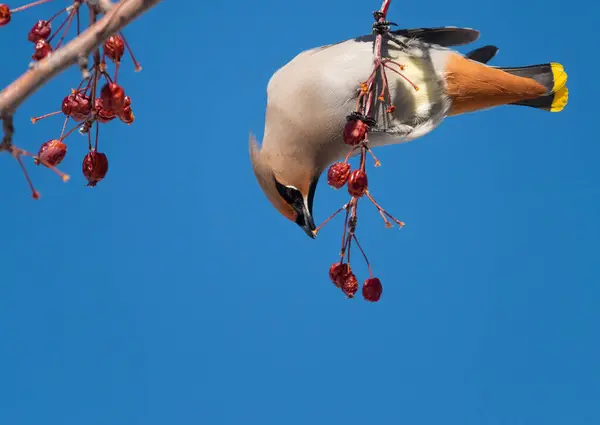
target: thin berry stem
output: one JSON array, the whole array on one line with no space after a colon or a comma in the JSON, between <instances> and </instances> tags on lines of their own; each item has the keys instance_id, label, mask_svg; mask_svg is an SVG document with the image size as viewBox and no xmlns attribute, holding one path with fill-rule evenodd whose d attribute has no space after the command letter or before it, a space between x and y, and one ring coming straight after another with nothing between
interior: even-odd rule
<instances>
[{"instance_id":1,"label":"thin berry stem","mask_svg":"<svg viewBox=\"0 0 600 425\"><path fill-rule=\"evenodd\" d=\"M16 159L18 161L19 165L20 166L32 193L32 197L35 199L39 199L39 192L37 192L35 188L24 164L21 157L21 152L18 148L14 150L13 155Z\"/></svg>"},{"instance_id":2,"label":"thin berry stem","mask_svg":"<svg viewBox=\"0 0 600 425\"><path fill-rule=\"evenodd\" d=\"M398 66L400 71L404 71L406 67L406 65L401 64L393 60L389 59L386 59L382 62L384 62L384 64L390 63L395 65Z\"/></svg>"},{"instance_id":3,"label":"thin berry stem","mask_svg":"<svg viewBox=\"0 0 600 425\"><path fill-rule=\"evenodd\" d=\"M50 23L64 12L68 9L67 8L63 8L65 9L62 9L53 15L47 22Z\"/></svg>"},{"instance_id":4,"label":"thin berry stem","mask_svg":"<svg viewBox=\"0 0 600 425\"><path fill-rule=\"evenodd\" d=\"M361 146L361 150L360 169L361 171L365 172L366 166L366 148L365 144L362 144Z\"/></svg>"},{"instance_id":5,"label":"thin berry stem","mask_svg":"<svg viewBox=\"0 0 600 425\"><path fill-rule=\"evenodd\" d=\"M61 45L65 39L65 38L68 33L72 23L75 16L76 11L78 8L75 9L75 10L71 11L68 20L68 22L59 41L54 49L55 50L57 50Z\"/></svg>"},{"instance_id":6,"label":"thin berry stem","mask_svg":"<svg viewBox=\"0 0 600 425\"><path fill-rule=\"evenodd\" d=\"M53 0L39 0L34 2L33 2L17 8L10 10L11 13L16 13L26 9L52 1Z\"/></svg>"},{"instance_id":7,"label":"thin berry stem","mask_svg":"<svg viewBox=\"0 0 600 425\"><path fill-rule=\"evenodd\" d=\"M370 148L367 146L366 148L367 150L370 154L375 162L374 166L377 167L381 166L381 163Z\"/></svg>"},{"instance_id":8,"label":"thin berry stem","mask_svg":"<svg viewBox=\"0 0 600 425\"><path fill-rule=\"evenodd\" d=\"M66 126L70 118L71 117L67 116L64 121L59 140L62 140L63 138L64 133L66 128Z\"/></svg>"},{"instance_id":9,"label":"thin berry stem","mask_svg":"<svg viewBox=\"0 0 600 425\"><path fill-rule=\"evenodd\" d=\"M71 129L59 139L61 142L63 141L69 136L77 129L80 127L81 127L82 124L77 123L77 125Z\"/></svg>"},{"instance_id":10,"label":"thin berry stem","mask_svg":"<svg viewBox=\"0 0 600 425\"><path fill-rule=\"evenodd\" d=\"M335 212L331 215L320 225L314 230L312 231L315 236L316 236L319 231L330 221L342 211L348 207L348 204L346 204L341 207Z\"/></svg>"},{"instance_id":11,"label":"thin berry stem","mask_svg":"<svg viewBox=\"0 0 600 425\"><path fill-rule=\"evenodd\" d=\"M99 136L99 127L100 127L98 122L96 120L95 127L96 125L95 139L95 143L94 150L96 151L98 150Z\"/></svg>"},{"instance_id":12,"label":"thin berry stem","mask_svg":"<svg viewBox=\"0 0 600 425\"><path fill-rule=\"evenodd\" d=\"M52 43L51 42L55 37L63 28L70 20L73 13L73 11L72 11L68 13L67 18L65 18L61 24L53 33L47 40L48 43Z\"/></svg>"},{"instance_id":13,"label":"thin berry stem","mask_svg":"<svg viewBox=\"0 0 600 425\"><path fill-rule=\"evenodd\" d=\"M117 83L119 69L120 67L120 61L117 61L115 64L114 82Z\"/></svg>"},{"instance_id":14,"label":"thin berry stem","mask_svg":"<svg viewBox=\"0 0 600 425\"><path fill-rule=\"evenodd\" d=\"M354 152L354 151L360 147L360 145L355 145L346 156L344 162L346 163Z\"/></svg>"},{"instance_id":15,"label":"thin berry stem","mask_svg":"<svg viewBox=\"0 0 600 425\"><path fill-rule=\"evenodd\" d=\"M77 36L79 36L81 31L80 22L80 9L79 6L76 10L76 18L77 24L76 22L77 30Z\"/></svg>"},{"instance_id":16,"label":"thin berry stem","mask_svg":"<svg viewBox=\"0 0 600 425\"><path fill-rule=\"evenodd\" d=\"M371 266L369 261L357 238L355 234L352 235L355 242L363 256L368 267L369 272L371 279L373 276L373 274Z\"/></svg>"},{"instance_id":17,"label":"thin berry stem","mask_svg":"<svg viewBox=\"0 0 600 425\"><path fill-rule=\"evenodd\" d=\"M368 198L380 212L388 216L388 217L402 228L405 224L405 223L397 219L390 214L376 202L372 195L367 190L366 195Z\"/></svg>"},{"instance_id":18,"label":"thin berry stem","mask_svg":"<svg viewBox=\"0 0 600 425\"><path fill-rule=\"evenodd\" d=\"M350 211L349 207L346 210L346 214L344 222L344 227L343 231L341 244L342 246L340 254L342 258L343 259L345 252L346 246L345 248L346 234L348 230L348 222ZM351 202L354 202L354 199L352 199Z\"/></svg>"},{"instance_id":19,"label":"thin berry stem","mask_svg":"<svg viewBox=\"0 0 600 425\"><path fill-rule=\"evenodd\" d=\"M36 122L49 117L62 113L62 110L58 110L60 111L57 111L45 114L41 116L31 118L32 125L33 124L37 123Z\"/></svg>"},{"instance_id":20,"label":"thin berry stem","mask_svg":"<svg viewBox=\"0 0 600 425\"><path fill-rule=\"evenodd\" d=\"M134 68L135 72L138 72L142 70L142 68L138 61L136 59L131 48L130 47L123 33L119 32L120 37L122 38L125 46L134 64Z\"/></svg>"},{"instance_id":21,"label":"thin berry stem","mask_svg":"<svg viewBox=\"0 0 600 425\"><path fill-rule=\"evenodd\" d=\"M394 72L400 76L405 80L417 91L419 90L419 87L410 80L410 79L400 72L386 65L384 65L384 67Z\"/></svg>"}]
</instances>

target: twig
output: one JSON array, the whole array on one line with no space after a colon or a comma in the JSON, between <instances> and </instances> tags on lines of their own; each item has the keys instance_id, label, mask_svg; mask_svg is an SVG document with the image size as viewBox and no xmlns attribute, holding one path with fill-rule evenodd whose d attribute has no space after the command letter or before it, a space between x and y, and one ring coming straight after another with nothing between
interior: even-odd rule
<instances>
[{"instance_id":1,"label":"twig","mask_svg":"<svg viewBox=\"0 0 600 425\"><path fill-rule=\"evenodd\" d=\"M4 136L0 145L0 152L5 150L10 151L12 144L12 137L14 133L14 129L13 118L12 114L10 115L5 115L3 119L3 130Z\"/></svg>"},{"instance_id":2,"label":"twig","mask_svg":"<svg viewBox=\"0 0 600 425\"><path fill-rule=\"evenodd\" d=\"M96 0L97 6L102 10L107 10L102 18L70 42L41 61L32 69L27 71L0 93L0 119L6 120L11 117L19 106L30 96L38 90L45 84L71 66L77 64L82 56L88 56L109 37L120 31L139 16L160 2L162 0L122 0L114 8L109 0ZM93 2L88 2L93 6Z\"/></svg>"}]
</instances>

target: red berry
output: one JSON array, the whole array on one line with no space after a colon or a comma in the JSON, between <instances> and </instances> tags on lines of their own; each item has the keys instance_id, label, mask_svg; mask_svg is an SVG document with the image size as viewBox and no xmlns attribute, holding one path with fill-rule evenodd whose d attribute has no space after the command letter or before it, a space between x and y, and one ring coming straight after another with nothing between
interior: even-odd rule
<instances>
[{"instance_id":1,"label":"red berry","mask_svg":"<svg viewBox=\"0 0 600 425\"><path fill-rule=\"evenodd\" d=\"M345 263L335 263L330 267L329 274L330 278L333 283L339 288L341 287L342 283L345 278L351 271L349 264Z\"/></svg>"},{"instance_id":2,"label":"red berry","mask_svg":"<svg viewBox=\"0 0 600 425\"><path fill-rule=\"evenodd\" d=\"M378 278L369 278L363 283L362 293L365 300L373 302L377 302L380 298L382 294L382 284Z\"/></svg>"},{"instance_id":3,"label":"red berry","mask_svg":"<svg viewBox=\"0 0 600 425\"><path fill-rule=\"evenodd\" d=\"M11 14L10 9L6 4L0 4L0 26L2 26L6 25L10 22L11 18Z\"/></svg>"},{"instance_id":4,"label":"red berry","mask_svg":"<svg viewBox=\"0 0 600 425\"><path fill-rule=\"evenodd\" d=\"M107 57L114 62L119 62L123 55L125 50L124 40L118 35L114 35L108 38L104 44L104 51Z\"/></svg>"},{"instance_id":5,"label":"red berry","mask_svg":"<svg viewBox=\"0 0 600 425\"><path fill-rule=\"evenodd\" d=\"M124 102L124 106L121 110L118 115L120 120L124 123L129 124L133 123L135 117L131 108L131 100L129 96L125 96Z\"/></svg>"},{"instance_id":6,"label":"red berry","mask_svg":"<svg viewBox=\"0 0 600 425\"><path fill-rule=\"evenodd\" d=\"M346 275L342 281L341 288L344 293L350 298L354 298L355 295L358 290L358 283L357 279L354 274L351 272Z\"/></svg>"},{"instance_id":7,"label":"red berry","mask_svg":"<svg viewBox=\"0 0 600 425\"><path fill-rule=\"evenodd\" d=\"M115 113L119 113L124 106L125 102L125 93L122 87L115 83L108 83L103 86L101 92L101 97L104 108L111 111Z\"/></svg>"},{"instance_id":8,"label":"red berry","mask_svg":"<svg viewBox=\"0 0 600 425\"><path fill-rule=\"evenodd\" d=\"M344 142L349 145L353 146L358 144L364 140L368 127L363 121L356 119L352 119L347 122L343 134Z\"/></svg>"},{"instance_id":9,"label":"red berry","mask_svg":"<svg viewBox=\"0 0 600 425\"><path fill-rule=\"evenodd\" d=\"M351 174L348 180L348 191L352 197L362 197L366 192L368 188L368 182L367 175L364 171L360 170L354 170Z\"/></svg>"},{"instance_id":10,"label":"red berry","mask_svg":"<svg viewBox=\"0 0 600 425\"><path fill-rule=\"evenodd\" d=\"M45 39L41 39L36 42L35 47L35 51L33 55L32 54L32 59L36 61L39 61L47 57L52 51L52 47Z\"/></svg>"},{"instance_id":11,"label":"red berry","mask_svg":"<svg viewBox=\"0 0 600 425\"><path fill-rule=\"evenodd\" d=\"M76 93L72 93L63 99L62 106L62 112L66 115L71 117L77 122L83 121L88 117L91 112L91 102L89 97L79 92L74 92Z\"/></svg>"},{"instance_id":12,"label":"red berry","mask_svg":"<svg viewBox=\"0 0 600 425\"><path fill-rule=\"evenodd\" d=\"M124 123L128 124L132 124L134 121L135 117L132 111L131 107L127 107L122 110L120 114L118 115L120 120Z\"/></svg>"},{"instance_id":13,"label":"red berry","mask_svg":"<svg viewBox=\"0 0 600 425\"><path fill-rule=\"evenodd\" d=\"M85 157L83 161L82 168L83 173L86 178L88 182L87 186L96 186L96 184L104 178L107 173L108 169L108 161L106 155L102 153L92 150Z\"/></svg>"},{"instance_id":14,"label":"red berry","mask_svg":"<svg viewBox=\"0 0 600 425\"><path fill-rule=\"evenodd\" d=\"M46 40L50 36L51 32L51 22L43 20L38 20L38 22L33 26L28 35L28 40L34 43L36 43L41 40Z\"/></svg>"},{"instance_id":15,"label":"red berry","mask_svg":"<svg viewBox=\"0 0 600 425\"><path fill-rule=\"evenodd\" d=\"M328 184L336 189L339 189L345 185L348 179L350 174L351 168L349 164L344 162L339 162L330 166L327 176L328 180Z\"/></svg>"},{"instance_id":16,"label":"red berry","mask_svg":"<svg viewBox=\"0 0 600 425\"><path fill-rule=\"evenodd\" d=\"M100 98L96 98L95 101L95 109L97 120L101 123L106 123L116 118L116 114L111 111L104 108L102 100Z\"/></svg>"},{"instance_id":17,"label":"red berry","mask_svg":"<svg viewBox=\"0 0 600 425\"><path fill-rule=\"evenodd\" d=\"M42 144L40 148L38 153L38 157L46 163L52 166L56 166L61 163L65 156L67 152L67 146L61 140L53 139ZM41 161L35 159L34 161L38 166Z\"/></svg>"}]
</instances>

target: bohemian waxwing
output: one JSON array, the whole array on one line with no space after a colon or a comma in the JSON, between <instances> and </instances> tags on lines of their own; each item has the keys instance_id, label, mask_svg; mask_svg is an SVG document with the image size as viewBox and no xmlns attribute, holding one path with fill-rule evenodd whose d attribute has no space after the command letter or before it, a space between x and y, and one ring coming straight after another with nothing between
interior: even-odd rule
<instances>
[{"instance_id":1,"label":"bohemian waxwing","mask_svg":"<svg viewBox=\"0 0 600 425\"><path fill-rule=\"evenodd\" d=\"M360 85L372 72L375 35L368 35L302 52L273 75L268 84L264 138L261 148L250 134L250 155L254 173L267 198L282 215L295 222L313 239L315 226L312 211L316 186L322 172L332 163L345 157L351 148L342 139L347 116L355 107ZM467 28L445 27L435 28L403 29L384 33L382 55L404 65L404 78L393 72L387 73L391 102L396 108L393 113L387 115L382 104L375 101L373 112L377 124L369 131L369 147L397 144L415 139L430 133L447 117L504 105L520 105L558 113L566 106L568 98L567 77L562 65L555 63L513 68L493 67L485 65L499 50L493 46L485 46L464 55L448 47L471 43L479 37L479 31ZM419 87L418 92L406 79Z\"/></svg>"}]
</instances>

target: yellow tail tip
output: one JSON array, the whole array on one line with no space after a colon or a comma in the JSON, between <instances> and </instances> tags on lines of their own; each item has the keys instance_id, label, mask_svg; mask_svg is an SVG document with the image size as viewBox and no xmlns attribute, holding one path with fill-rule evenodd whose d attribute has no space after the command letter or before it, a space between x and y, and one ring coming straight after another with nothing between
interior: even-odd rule
<instances>
[{"instance_id":1,"label":"yellow tail tip","mask_svg":"<svg viewBox=\"0 0 600 425\"><path fill-rule=\"evenodd\" d=\"M553 76L554 83L552 91L556 93L564 87L565 87L568 77L568 76L562 64L554 62L550 64Z\"/></svg>"},{"instance_id":2,"label":"yellow tail tip","mask_svg":"<svg viewBox=\"0 0 600 425\"><path fill-rule=\"evenodd\" d=\"M554 99L550 108L550 112L559 112L564 109L568 102L569 93L567 88L563 86L563 87L558 90L554 95Z\"/></svg>"}]
</instances>

